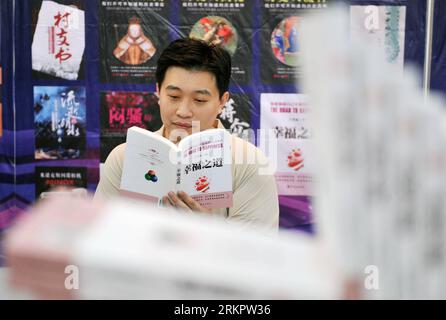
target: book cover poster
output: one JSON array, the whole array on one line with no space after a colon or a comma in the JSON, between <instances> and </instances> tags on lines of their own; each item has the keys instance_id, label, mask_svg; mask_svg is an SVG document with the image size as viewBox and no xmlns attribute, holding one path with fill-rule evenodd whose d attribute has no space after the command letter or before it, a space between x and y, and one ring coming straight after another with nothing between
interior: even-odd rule
<instances>
[{"instance_id":1,"label":"book cover poster","mask_svg":"<svg viewBox=\"0 0 446 320\"><path fill-rule=\"evenodd\" d=\"M255 110L253 105L248 96L244 94L231 94L229 99L218 118L222 123L225 128L229 130L230 133L236 135L241 138L250 141L254 138L250 123L251 123L251 115Z\"/></svg>"},{"instance_id":2,"label":"book cover poster","mask_svg":"<svg viewBox=\"0 0 446 320\"><path fill-rule=\"evenodd\" d=\"M100 80L104 83L145 83L155 80L156 63L161 52L169 43L168 35L169 29L167 0L130 1L100 1L99 8L100 59L101 64L100 71Z\"/></svg>"},{"instance_id":3,"label":"book cover poster","mask_svg":"<svg viewBox=\"0 0 446 320\"><path fill-rule=\"evenodd\" d=\"M238 0L236 1L222 1L212 0L202 1L180 0L180 29L184 36L202 40L223 47L229 52L232 58L232 80L239 83L246 83L250 81L251 77L251 60L252 52L251 48L253 24L252 23L252 9L253 1Z\"/></svg>"},{"instance_id":4,"label":"book cover poster","mask_svg":"<svg viewBox=\"0 0 446 320\"><path fill-rule=\"evenodd\" d=\"M271 148L273 141L269 141L261 140L260 147L276 166L276 172L275 174L279 195L290 195L307 196L311 195L312 171L313 173L311 154L309 147L311 136L311 128L309 116L310 109L307 104L307 99L305 95L301 94L275 94L263 93L261 96L261 114L260 127L264 130L270 130L273 134L272 139L276 140L277 144L277 148Z\"/></svg>"},{"instance_id":5,"label":"book cover poster","mask_svg":"<svg viewBox=\"0 0 446 320\"><path fill-rule=\"evenodd\" d=\"M259 66L261 81L267 84L294 84L296 80L301 77L301 68L299 67L301 51L301 28L306 14L316 12L327 7L327 0L315 0L310 3L300 0L291 0L284 2L272 0L261 0L261 9L262 18L261 27L260 54L260 62Z\"/></svg>"},{"instance_id":6,"label":"book cover poster","mask_svg":"<svg viewBox=\"0 0 446 320\"><path fill-rule=\"evenodd\" d=\"M79 195L86 195L87 191L87 171L85 167L45 167L35 166L35 183L36 199L40 199L47 198L61 191L54 190L57 188L64 188L64 192L73 192Z\"/></svg>"},{"instance_id":7,"label":"book cover poster","mask_svg":"<svg viewBox=\"0 0 446 320\"><path fill-rule=\"evenodd\" d=\"M367 40L368 43L376 43L384 51L387 63L395 64L403 70L404 58L405 36L406 6L384 6L368 5L366 6L350 6L351 28L351 32L352 38L360 37Z\"/></svg>"},{"instance_id":8,"label":"book cover poster","mask_svg":"<svg viewBox=\"0 0 446 320\"><path fill-rule=\"evenodd\" d=\"M36 86L34 89L34 112L35 134L35 159L41 160L58 159L70 159L81 158L85 152L86 138L86 99L84 87L48 86Z\"/></svg>"},{"instance_id":9,"label":"book cover poster","mask_svg":"<svg viewBox=\"0 0 446 320\"><path fill-rule=\"evenodd\" d=\"M101 104L101 118L100 141L100 161L103 163L114 147L126 141L127 129L134 126L151 131L157 131L162 125L158 102L158 98L154 93L144 92L127 92L107 91L100 94Z\"/></svg>"},{"instance_id":10,"label":"book cover poster","mask_svg":"<svg viewBox=\"0 0 446 320\"><path fill-rule=\"evenodd\" d=\"M85 47L85 16L83 8L83 3L80 1L65 1L34 1L31 6L31 13L33 22L31 23L32 33L32 64L33 76L36 78L78 80L83 77L83 70L82 65Z\"/></svg>"}]
</instances>

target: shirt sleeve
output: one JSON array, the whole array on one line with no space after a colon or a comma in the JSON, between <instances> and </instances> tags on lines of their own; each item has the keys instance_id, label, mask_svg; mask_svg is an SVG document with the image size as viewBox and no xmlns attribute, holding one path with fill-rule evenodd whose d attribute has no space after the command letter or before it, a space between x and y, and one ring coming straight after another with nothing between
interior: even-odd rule
<instances>
[{"instance_id":1,"label":"shirt sleeve","mask_svg":"<svg viewBox=\"0 0 446 320\"><path fill-rule=\"evenodd\" d=\"M122 173L124 157L125 148L125 144L121 144L114 148L107 158L101 170L100 176L100 180L95 193L94 199L110 199L115 197L119 195L120 185Z\"/></svg>"},{"instance_id":2,"label":"shirt sleeve","mask_svg":"<svg viewBox=\"0 0 446 320\"><path fill-rule=\"evenodd\" d=\"M272 231L277 231L279 226L279 207L276 183L273 172L267 172L268 160L259 149L249 143L243 141L243 153L250 156L244 157L243 162L239 165L236 158L234 166L233 183L233 205L229 210L227 218L228 222L236 222L242 227L266 229ZM253 158L253 162L248 160Z\"/></svg>"}]
</instances>

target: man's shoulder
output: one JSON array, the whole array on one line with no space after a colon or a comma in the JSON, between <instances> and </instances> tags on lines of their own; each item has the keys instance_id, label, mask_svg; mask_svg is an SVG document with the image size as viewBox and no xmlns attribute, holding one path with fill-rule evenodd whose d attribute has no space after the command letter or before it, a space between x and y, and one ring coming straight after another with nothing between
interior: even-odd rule
<instances>
[{"instance_id":1,"label":"man's shoulder","mask_svg":"<svg viewBox=\"0 0 446 320\"><path fill-rule=\"evenodd\" d=\"M120 156L124 154L126 145L125 141L124 143L118 145L113 149L111 153L113 153Z\"/></svg>"},{"instance_id":2,"label":"man's shoulder","mask_svg":"<svg viewBox=\"0 0 446 320\"><path fill-rule=\"evenodd\" d=\"M111 151L106 160L106 164L111 164L109 165L116 164L122 164L124 158L126 143L123 143L117 146Z\"/></svg>"},{"instance_id":3,"label":"man's shoulder","mask_svg":"<svg viewBox=\"0 0 446 320\"><path fill-rule=\"evenodd\" d=\"M124 159L125 148L126 144L124 143L117 146L111 151L103 165L101 165L100 174L100 180L97 188L95 194L95 198L110 198L119 194L119 190L120 186Z\"/></svg>"}]
</instances>

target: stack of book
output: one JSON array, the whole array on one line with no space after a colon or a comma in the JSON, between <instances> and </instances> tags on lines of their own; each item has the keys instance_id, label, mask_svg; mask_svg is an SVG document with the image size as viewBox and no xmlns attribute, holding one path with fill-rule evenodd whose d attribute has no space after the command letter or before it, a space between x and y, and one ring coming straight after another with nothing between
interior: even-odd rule
<instances>
[{"instance_id":1,"label":"stack of book","mask_svg":"<svg viewBox=\"0 0 446 320\"><path fill-rule=\"evenodd\" d=\"M32 293L36 298L55 299L66 299L73 298L74 291L66 289L66 279L69 274L74 244L78 241L89 225L95 221L100 213L98 206L86 199L78 201L74 198L61 196L42 201L18 220L16 225L9 231L4 241L5 266L8 268L9 282L13 287Z\"/></svg>"},{"instance_id":2,"label":"stack of book","mask_svg":"<svg viewBox=\"0 0 446 320\"><path fill-rule=\"evenodd\" d=\"M94 203L87 199L73 199L53 198L41 202L10 231L5 242L6 262L10 269L10 279L15 288L19 287L32 292L38 298L71 299L266 299L337 298L341 295L337 272L323 248L314 238L293 233L263 234L229 225L221 219L170 211L143 203L118 200L108 203Z\"/></svg>"}]
</instances>

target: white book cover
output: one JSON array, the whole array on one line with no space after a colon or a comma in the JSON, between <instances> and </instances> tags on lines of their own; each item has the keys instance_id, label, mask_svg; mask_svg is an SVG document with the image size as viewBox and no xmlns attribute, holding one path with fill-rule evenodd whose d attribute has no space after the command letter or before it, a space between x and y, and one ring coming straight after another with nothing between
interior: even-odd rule
<instances>
[{"instance_id":1,"label":"white book cover","mask_svg":"<svg viewBox=\"0 0 446 320\"><path fill-rule=\"evenodd\" d=\"M84 11L76 8L72 6L62 5L52 1L43 1L39 12L37 25L35 31L32 46L32 69L41 72L68 80L77 80L80 67L85 47L85 20Z\"/></svg>"},{"instance_id":2,"label":"white book cover","mask_svg":"<svg viewBox=\"0 0 446 320\"><path fill-rule=\"evenodd\" d=\"M150 201L161 203L162 197L171 192L184 191L206 208L224 208L232 206L232 174L231 135L223 129L212 129L193 134L185 138L177 145L157 134L137 127L128 128L123 172L121 182L121 194L132 197L146 199Z\"/></svg>"},{"instance_id":3,"label":"white book cover","mask_svg":"<svg viewBox=\"0 0 446 320\"><path fill-rule=\"evenodd\" d=\"M266 141L261 140L260 145L260 149L271 159L275 159L277 168L275 175L279 195L312 195L312 160L310 147L311 139L310 109L308 105L306 95L302 94L261 93L261 128L265 130L273 130L275 139L277 139L277 146L275 154L271 154L266 145Z\"/></svg>"}]
</instances>

